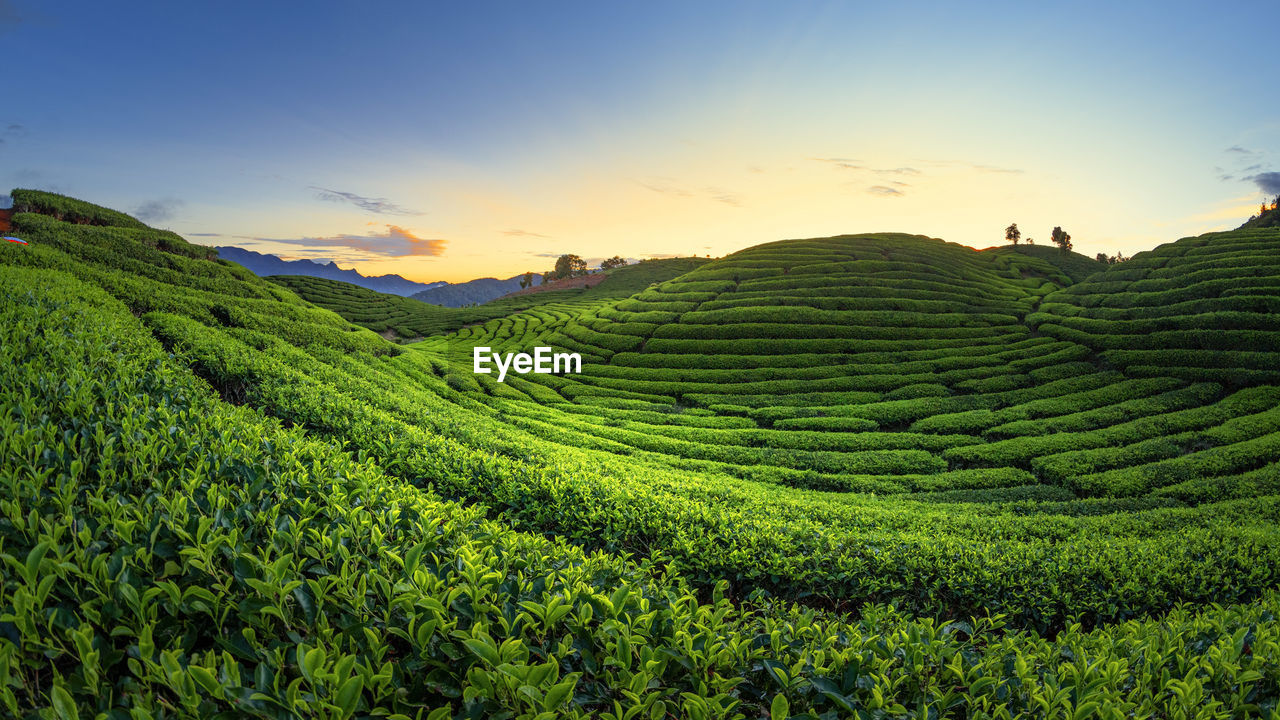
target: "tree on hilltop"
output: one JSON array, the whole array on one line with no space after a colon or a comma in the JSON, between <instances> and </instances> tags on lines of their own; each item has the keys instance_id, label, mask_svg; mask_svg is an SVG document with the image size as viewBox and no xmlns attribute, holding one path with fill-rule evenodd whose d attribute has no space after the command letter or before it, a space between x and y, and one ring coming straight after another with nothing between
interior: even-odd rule
<instances>
[{"instance_id":1,"label":"tree on hilltop","mask_svg":"<svg viewBox=\"0 0 1280 720\"><path fill-rule=\"evenodd\" d=\"M557 260L553 270L544 275L544 283L549 280L553 280L576 277L588 274L586 262L579 256L575 254L563 254Z\"/></svg>"},{"instance_id":2,"label":"tree on hilltop","mask_svg":"<svg viewBox=\"0 0 1280 720\"><path fill-rule=\"evenodd\" d=\"M533 274L531 271L527 271L522 277L520 281L520 287L523 289L533 286Z\"/></svg>"},{"instance_id":3,"label":"tree on hilltop","mask_svg":"<svg viewBox=\"0 0 1280 720\"><path fill-rule=\"evenodd\" d=\"M602 270L606 270L627 265L628 261L620 256L616 255L603 261L600 266Z\"/></svg>"},{"instance_id":4,"label":"tree on hilltop","mask_svg":"<svg viewBox=\"0 0 1280 720\"><path fill-rule=\"evenodd\" d=\"M1059 226L1055 226L1052 231L1051 237L1051 241L1061 249L1064 253L1072 250L1071 236L1067 233Z\"/></svg>"},{"instance_id":5,"label":"tree on hilltop","mask_svg":"<svg viewBox=\"0 0 1280 720\"><path fill-rule=\"evenodd\" d=\"M1014 245L1018 245L1021 238L1021 233L1016 223L1013 223L1005 229L1005 240Z\"/></svg>"}]
</instances>

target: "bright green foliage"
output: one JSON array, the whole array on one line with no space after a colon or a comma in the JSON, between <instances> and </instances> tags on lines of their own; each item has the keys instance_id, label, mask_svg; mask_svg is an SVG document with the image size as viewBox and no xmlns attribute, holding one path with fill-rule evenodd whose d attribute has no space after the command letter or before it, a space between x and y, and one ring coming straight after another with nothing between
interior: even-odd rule
<instances>
[{"instance_id":1,"label":"bright green foliage","mask_svg":"<svg viewBox=\"0 0 1280 720\"><path fill-rule=\"evenodd\" d=\"M501 298L476 307L450 308L422 302L415 299L381 293L344 282L304 276L272 276L270 280L293 291L307 301L335 312L351 322L382 334L389 339L416 339L450 332L466 326L552 303L568 303L572 306L581 301L625 297L653 283L667 280L707 262L696 258L674 258L648 261L614 268L602 282L590 288L544 291Z\"/></svg>"},{"instance_id":2,"label":"bright green foliage","mask_svg":"<svg viewBox=\"0 0 1280 720\"><path fill-rule=\"evenodd\" d=\"M1215 378L1191 377L1194 365L1107 364L1098 346L1049 333L1044 317L1154 321L1171 308L1232 312L1232 326L1179 324L1173 332L1270 332L1266 260L1219 257L1199 296L1130 260L1090 279L1092 292L1075 292L1069 276L928 239L882 235L773 243L706 264L623 299L580 294L401 348L237 267L166 248L150 231L72 225L22 212L14 220L33 244L0 248L4 441L0 484L0 705L19 717L321 716L326 717L1273 717L1280 692L1280 451L1274 389L1261 374L1276 346L1220 350ZM513 350L543 344L584 352L582 375L493 378L470 373L471 346ZM1164 304L1108 300L1149 289L1181 298ZM1232 235L1183 242L1203 253L1236 242Z\"/></svg>"},{"instance_id":3,"label":"bright green foliage","mask_svg":"<svg viewBox=\"0 0 1280 720\"><path fill-rule=\"evenodd\" d=\"M1044 245L1024 245L1006 246L987 249L982 252L1006 257L1015 264L1025 262L1013 256L1021 256L1038 260L1049 264L1065 275L1072 282L1078 282L1108 268L1105 264L1076 252L1066 252ZM1056 275L1051 271L1046 273L1042 266L1028 263L1023 267L1027 273L1043 273L1047 279L1053 279Z\"/></svg>"},{"instance_id":4,"label":"bright green foliage","mask_svg":"<svg viewBox=\"0 0 1280 720\"><path fill-rule=\"evenodd\" d=\"M454 330L466 323L489 318L487 314L462 309L448 308L423 302L412 298L378 292L345 282L305 276L271 276L269 280L292 291L309 302L337 313L350 322L384 335L389 339L413 339Z\"/></svg>"},{"instance_id":5,"label":"bright green foliage","mask_svg":"<svg viewBox=\"0 0 1280 720\"><path fill-rule=\"evenodd\" d=\"M71 223L148 230L148 226L134 218L123 213L90 203L51 192L22 189L15 189L11 192L13 213L38 213Z\"/></svg>"}]
</instances>

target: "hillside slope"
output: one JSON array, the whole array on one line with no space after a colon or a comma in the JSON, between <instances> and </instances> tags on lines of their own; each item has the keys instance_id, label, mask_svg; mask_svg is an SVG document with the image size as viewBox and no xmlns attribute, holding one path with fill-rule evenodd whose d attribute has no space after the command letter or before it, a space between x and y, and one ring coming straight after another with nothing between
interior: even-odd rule
<instances>
[{"instance_id":1,"label":"hillside slope","mask_svg":"<svg viewBox=\"0 0 1280 720\"><path fill-rule=\"evenodd\" d=\"M1275 383L1280 383L1280 324L1274 319L1280 270L1272 258L1277 234L1236 233L1183 240L1064 287L1041 280L1062 272L1021 253L980 253L922 238L882 235L785 242L753 247L616 304L556 320L518 316L459 333L452 348L459 366L473 345L509 350L542 342L584 355L582 375L517 377L500 396L539 383L576 407L557 406L540 391L528 393L537 406L502 408L512 415L548 423L547 404L572 413L559 423L601 440L659 454L678 467L705 467L747 478L825 490L932 493L983 501L1056 500L1055 511L1094 512L1109 506L1082 497L1155 494L1140 501L1144 507L1172 506L1172 483L1107 485L1121 473L1177 472L1180 481L1218 487L1196 501L1249 495L1256 480L1275 477L1279 455ZM478 383L489 392L489 378L459 374L459 384ZM1234 490L1224 478L1255 471ZM672 411L698 415L673 427ZM620 408L636 412L634 421L619 424Z\"/></svg>"},{"instance_id":2,"label":"hillside slope","mask_svg":"<svg viewBox=\"0 0 1280 720\"><path fill-rule=\"evenodd\" d=\"M465 306L483 304L519 289L522 275L503 280L492 278L481 278L460 283L449 283L413 294L413 299L423 302L450 308L460 308Z\"/></svg>"},{"instance_id":3,"label":"hillside slope","mask_svg":"<svg viewBox=\"0 0 1280 720\"><path fill-rule=\"evenodd\" d=\"M31 245L0 247L5 494L0 499L0 608L12 619L0 635L0 700L12 714L131 711L160 715L371 715L581 717L849 716L1083 715L1106 705L1121 715L1191 716L1200 707L1246 716L1273 713L1280 693L1280 492L1276 474L1277 391L1268 375L1213 378L1114 367L1103 346L1049 334L1060 307L1134 309L1086 298L1167 291L1165 270L1197 283L1196 255L1206 251L1265 297L1280 233L1180 240L1143 278L1091 278L1092 288L1043 282L1036 258L995 258L924 237L873 235L769 244L707 264L631 297L546 305L456 333L442 348L405 350L256 276L146 228L79 225L21 212L13 220ZM578 376L525 375L500 384L454 359L499 332L512 348L556 339L576 343L596 359ZM1237 308L1236 325L1271 334L1261 311ZM1197 303L1232 297L1230 283L1198 286ZM1190 337L1153 335L1178 353ZM1189 259L1181 268L1154 267L1165 256ZM813 609L855 610L855 619Z\"/></svg>"},{"instance_id":4,"label":"hillside slope","mask_svg":"<svg viewBox=\"0 0 1280 720\"><path fill-rule=\"evenodd\" d=\"M388 339L413 339L456 329L467 323L487 319L486 315L442 307L407 297L376 292L345 282L305 276L272 276L265 279L289 289L309 302L337 313L350 322L380 333Z\"/></svg>"},{"instance_id":5,"label":"hillside slope","mask_svg":"<svg viewBox=\"0 0 1280 720\"><path fill-rule=\"evenodd\" d=\"M235 247L217 247L219 257L240 264L261 277L278 276L304 276L344 282L377 292L402 296L407 296L437 287L444 283L422 283L411 281L397 274L389 274L377 276L365 276L355 269L342 270L334 262L322 263L305 259L290 261L283 260L274 255L260 253Z\"/></svg>"},{"instance_id":6,"label":"hillside slope","mask_svg":"<svg viewBox=\"0 0 1280 720\"><path fill-rule=\"evenodd\" d=\"M1237 229L1243 230L1248 229L1271 228L1280 227L1280 210L1274 207L1256 216L1252 217Z\"/></svg>"},{"instance_id":7,"label":"hillside slope","mask_svg":"<svg viewBox=\"0 0 1280 720\"><path fill-rule=\"evenodd\" d=\"M1040 259L1057 268L1066 276L1066 284L1078 282L1097 272L1107 269L1107 264L1072 251L1065 252L1058 248L1040 245L1027 245L1008 245L985 249L983 252L998 255L1016 254Z\"/></svg>"},{"instance_id":8,"label":"hillside slope","mask_svg":"<svg viewBox=\"0 0 1280 720\"><path fill-rule=\"evenodd\" d=\"M463 327L551 303L577 303L625 297L641 287L671 278L700 263L678 260L657 260L611 271L601 278L603 287L547 289L537 293L516 293L473 307L445 307L414 299L374 292L348 283L318 278L291 276L269 277L271 282L288 288L307 301L337 313L354 324L370 329L393 341L410 340L447 333Z\"/></svg>"}]
</instances>

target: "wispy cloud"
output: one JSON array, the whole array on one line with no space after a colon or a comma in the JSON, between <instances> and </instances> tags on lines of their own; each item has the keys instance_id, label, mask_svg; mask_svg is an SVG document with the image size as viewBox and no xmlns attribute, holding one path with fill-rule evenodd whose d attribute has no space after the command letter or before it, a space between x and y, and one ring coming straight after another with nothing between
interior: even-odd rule
<instances>
[{"instance_id":1,"label":"wispy cloud","mask_svg":"<svg viewBox=\"0 0 1280 720\"><path fill-rule=\"evenodd\" d=\"M1014 168L1008 168L997 166L981 164L969 164L968 166L981 172L1007 174L1023 174L1025 170Z\"/></svg>"},{"instance_id":2,"label":"wispy cloud","mask_svg":"<svg viewBox=\"0 0 1280 720\"><path fill-rule=\"evenodd\" d=\"M736 207L741 207L742 203L739 195L718 188L708 187L705 191L712 200Z\"/></svg>"},{"instance_id":3,"label":"wispy cloud","mask_svg":"<svg viewBox=\"0 0 1280 720\"><path fill-rule=\"evenodd\" d=\"M310 237L285 239L275 238L249 238L262 243L279 243L310 248L344 248L359 251L367 256L383 258L390 257L436 257L444 254L447 241L443 239L419 237L410 231L398 226L387 224L385 232L371 232L365 235L344 234L331 237Z\"/></svg>"},{"instance_id":4,"label":"wispy cloud","mask_svg":"<svg viewBox=\"0 0 1280 720\"><path fill-rule=\"evenodd\" d=\"M906 166L879 168L866 165L855 159L839 157L829 157L825 158L811 158L817 161L828 164L840 169L871 173L882 177L887 176L921 175L922 171L916 167Z\"/></svg>"},{"instance_id":5,"label":"wispy cloud","mask_svg":"<svg viewBox=\"0 0 1280 720\"><path fill-rule=\"evenodd\" d=\"M193 237L224 237L224 235L220 233L185 233L186 236Z\"/></svg>"},{"instance_id":6,"label":"wispy cloud","mask_svg":"<svg viewBox=\"0 0 1280 720\"><path fill-rule=\"evenodd\" d=\"M832 157L826 158L812 158L816 161L831 164L837 167L854 170L861 170L868 169L860 161L852 158Z\"/></svg>"},{"instance_id":7,"label":"wispy cloud","mask_svg":"<svg viewBox=\"0 0 1280 720\"><path fill-rule=\"evenodd\" d=\"M1268 194L1280 194L1280 172L1270 172L1260 173L1248 178L1257 185L1259 189Z\"/></svg>"},{"instance_id":8,"label":"wispy cloud","mask_svg":"<svg viewBox=\"0 0 1280 720\"><path fill-rule=\"evenodd\" d=\"M1238 145L1233 145L1225 150L1224 152L1233 154L1252 155L1256 154L1256 152Z\"/></svg>"},{"instance_id":9,"label":"wispy cloud","mask_svg":"<svg viewBox=\"0 0 1280 720\"><path fill-rule=\"evenodd\" d=\"M549 236L533 232L520 229L512 229L504 231L504 234L508 236L521 237L548 238Z\"/></svg>"},{"instance_id":10,"label":"wispy cloud","mask_svg":"<svg viewBox=\"0 0 1280 720\"><path fill-rule=\"evenodd\" d=\"M316 198L327 202L342 203L348 203L372 213L387 215L402 215L406 216L421 215L425 213L405 208L392 202L385 198L369 197L348 192L329 189L317 186L307 186L311 189L317 191Z\"/></svg>"},{"instance_id":11,"label":"wispy cloud","mask_svg":"<svg viewBox=\"0 0 1280 720\"><path fill-rule=\"evenodd\" d=\"M866 190L867 193L886 197L895 197L905 195L901 190L892 187L881 185L868 187Z\"/></svg>"},{"instance_id":12,"label":"wispy cloud","mask_svg":"<svg viewBox=\"0 0 1280 720\"><path fill-rule=\"evenodd\" d=\"M654 192L668 195L676 197L691 197L692 193L685 189L677 186L668 179L662 178L657 178L644 181L636 181L642 186Z\"/></svg>"},{"instance_id":13,"label":"wispy cloud","mask_svg":"<svg viewBox=\"0 0 1280 720\"><path fill-rule=\"evenodd\" d=\"M184 204L182 200L174 198L164 198L147 201L134 210L133 215L144 222L158 222L172 219L176 210Z\"/></svg>"},{"instance_id":14,"label":"wispy cloud","mask_svg":"<svg viewBox=\"0 0 1280 720\"><path fill-rule=\"evenodd\" d=\"M686 198L707 199L735 207L742 207L741 195L717 186L706 186L700 189L692 189L678 184L669 178L651 178L646 180L636 180L638 184L654 192L678 198Z\"/></svg>"},{"instance_id":15,"label":"wispy cloud","mask_svg":"<svg viewBox=\"0 0 1280 720\"><path fill-rule=\"evenodd\" d=\"M919 159L918 162L933 166L965 169L981 173L996 174L1024 174L1025 170L1018 168L1013 168L984 163L979 163L963 160L931 159Z\"/></svg>"}]
</instances>

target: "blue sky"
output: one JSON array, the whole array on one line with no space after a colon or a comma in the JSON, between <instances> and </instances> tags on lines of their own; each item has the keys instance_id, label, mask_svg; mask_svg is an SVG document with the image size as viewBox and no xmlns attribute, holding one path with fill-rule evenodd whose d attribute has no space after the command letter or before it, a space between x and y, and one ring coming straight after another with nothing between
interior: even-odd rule
<instances>
[{"instance_id":1,"label":"blue sky","mask_svg":"<svg viewBox=\"0 0 1280 720\"><path fill-rule=\"evenodd\" d=\"M138 214L198 242L337 261L371 275L395 271L416 280L457 280L546 269L562 251L589 257L720 254L783 238L888 230L919 233L980 247L996 244L1010 221L1043 243L1054 225L1066 227L1081 252L1133 253L1182 236L1239 225L1263 197L1280 193L1280 95L1275 90L1275 7L1269 3L1237 3L1223 9L1188 3L984 4L979 10L952 3L759 2L383 3L372 9L339 3L46 3L0 0L0 42L5 46L7 102L0 104L0 186L51 189Z\"/></svg>"}]
</instances>

